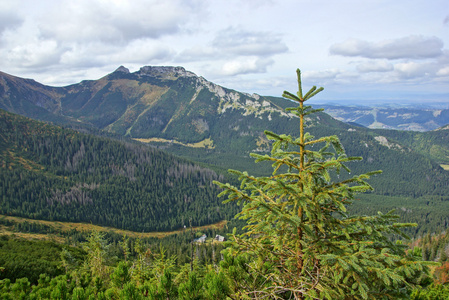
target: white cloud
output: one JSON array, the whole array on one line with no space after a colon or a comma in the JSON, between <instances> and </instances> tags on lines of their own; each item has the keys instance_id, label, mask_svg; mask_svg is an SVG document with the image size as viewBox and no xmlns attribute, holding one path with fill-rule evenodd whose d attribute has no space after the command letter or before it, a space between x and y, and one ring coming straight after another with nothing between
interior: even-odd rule
<instances>
[{"instance_id":1,"label":"white cloud","mask_svg":"<svg viewBox=\"0 0 449 300\"><path fill-rule=\"evenodd\" d=\"M238 28L231 27L220 31L215 38L212 45L226 54L233 54L245 56L250 56L254 55L261 56L267 56L286 52L289 49L278 35L268 32L258 32L243 30Z\"/></svg>"},{"instance_id":2,"label":"white cloud","mask_svg":"<svg viewBox=\"0 0 449 300\"><path fill-rule=\"evenodd\" d=\"M176 57L178 61L194 61L215 60L246 57L268 57L287 52L288 48L281 38L270 32L256 32L239 29L232 27L218 31L213 39L210 43L204 43L200 45L195 45L180 52L178 56Z\"/></svg>"},{"instance_id":3,"label":"white cloud","mask_svg":"<svg viewBox=\"0 0 449 300\"><path fill-rule=\"evenodd\" d=\"M150 64L155 64L162 60L169 59L174 56L174 51L166 45L160 43L156 41L144 39L145 40L134 40L124 47L120 47L115 45L111 45L100 43L94 43L79 45L75 44L72 48L64 53L61 57L61 64L79 68L100 67L108 65L115 65L117 66L137 63Z\"/></svg>"},{"instance_id":4,"label":"white cloud","mask_svg":"<svg viewBox=\"0 0 449 300\"><path fill-rule=\"evenodd\" d=\"M161 61L168 60L175 56L175 51L168 45L155 41L147 39L138 39L140 40L135 40L130 43L123 49L115 51L114 54L105 56L105 60L104 63L106 64L108 60L111 62L115 62L118 64L134 63L138 63L145 62L144 64L155 64Z\"/></svg>"},{"instance_id":5,"label":"white cloud","mask_svg":"<svg viewBox=\"0 0 449 300\"><path fill-rule=\"evenodd\" d=\"M268 32L264 32L244 30L240 28L230 27L215 33L215 37L209 43L197 44L180 52L174 59L176 62L203 62L210 66L205 68L213 77L229 76L233 76L245 74L258 74L267 72L267 67L275 64L274 56L285 52L289 49L278 35ZM215 65L222 65L216 69Z\"/></svg>"},{"instance_id":6,"label":"white cloud","mask_svg":"<svg viewBox=\"0 0 449 300\"><path fill-rule=\"evenodd\" d=\"M357 66L357 70L362 73L379 72L386 72L391 71L394 69L393 65L387 62L388 61L381 60L383 61L370 61L362 63Z\"/></svg>"},{"instance_id":7,"label":"white cloud","mask_svg":"<svg viewBox=\"0 0 449 300\"><path fill-rule=\"evenodd\" d=\"M53 40L46 40L42 41L32 41L28 43L22 45L18 45L10 50L6 55L6 59L12 64L25 68L30 68L34 69L39 68L44 68L59 62L62 53L62 49L58 49L58 43Z\"/></svg>"},{"instance_id":8,"label":"white cloud","mask_svg":"<svg viewBox=\"0 0 449 300\"><path fill-rule=\"evenodd\" d=\"M439 67L435 64L429 63L405 62L407 63L399 63L394 66L395 71L400 77L408 79L413 78L425 77L434 76Z\"/></svg>"},{"instance_id":9,"label":"white cloud","mask_svg":"<svg viewBox=\"0 0 449 300\"><path fill-rule=\"evenodd\" d=\"M239 74L260 73L265 73L268 66L272 65L275 62L269 58L247 58L243 60L236 60L225 63L222 67L222 74L230 76L234 76Z\"/></svg>"},{"instance_id":10,"label":"white cloud","mask_svg":"<svg viewBox=\"0 0 449 300\"><path fill-rule=\"evenodd\" d=\"M437 76L449 76L449 66L445 66L447 67L444 67L438 70L436 73Z\"/></svg>"},{"instance_id":11,"label":"white cloud","mask_svg":"<svg viewBox=\"0 0 449 300\"><path fill-rule=\"evenodd\" d=\"M341 73L339 70L335 69L326 69L328 70L318 71L310 71L302 72L303 77L311 81L316 80L321 80L326 79L324 80L334 79Z\"/></svg>"},{"instance_id":12,"label":"white cloud","mask_svg":"<svg viewBox=\"0 0 449 300\"><path fill-rule=\"evenodd\" d=\"M196 46L190 47L192 48L185 49L182 51L177 55L176 56L175 60L180 62L199 61L209 60L214 59L219 59L221 55L219 52L219 50L211 47L195 45Z\"/></svg>"},{"instance_id":13,"label":"white cloud","mask_svg":"<svg viewBox=\"0 0 449 300\"><path fill-rule=\"evenodd\" d=\"M196 8L195 1L168 0L164 1L151 0L147 1L140 0L126 1L86 0L70 1L60 1L48 12L39 19L39 27L43 36L53 38L64 41L77 42L101 41L109 43L121 43L135 39L144 38L157 38L169 34L173 34L181 30L181 25L189 20L192 10Z\"/></svg>"},{"instance_id":14,"label":"white cloud","mask_svg":"<svg viewBox=\"0 0 449 300\"><path fill-rule=\"evenodd\" d=\"M162 1L152 0L148 1L138 0L130 2L126 1L87 0L73 1L65 0L50 4L44 1L43 7L36 7L34 18L28 18L23 22L13 13L9 19L0 19L0 31L4 27L8 29L1 34L0 47L0 55L3 59L1 66L16 70L28 70L35 73L39 67L47 70L57 65L62 64L60 69L101 67L110 64L119 65L128 63L155 64L163 60L171 60L175 53L170 46L159 41L160 37L182 32L181 27L192 18L191 13L202 0L193 0L189 1L173 0Z\"/></svg>"},{"instance_id":15,"label":"white cloud","mask_svg":"<svg viewBox=\"0 0 449 300\"><path fill-rule=\"evenodd\" d=\"M350 56L356 56L368 58L401 59L403 58L414 59L434 58L442 55L444 45L441 39L434 37L427 37L414 35L393 40L385 40L375 43L364 41L357 39L351 39L341 43L335 44L330 47L330 53L335 55Z\"/></svg>"}]
</instances>

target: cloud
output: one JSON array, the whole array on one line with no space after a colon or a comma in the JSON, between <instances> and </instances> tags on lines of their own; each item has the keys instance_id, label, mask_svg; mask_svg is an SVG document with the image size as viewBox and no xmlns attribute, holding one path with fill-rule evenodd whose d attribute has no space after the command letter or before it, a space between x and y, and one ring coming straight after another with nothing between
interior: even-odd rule
<instances>
[{"instance_id":1,"label":"cloud","mask_svg":"<svg viewBox=\"0 0 449 300\"><path fill-rule=\"evenodd\" d=\"M316 80L322 81L323 80L327 80L334 79L341 73L339 70L333 69L327 69L329 70L317 71L307 71L302 73L304 78L305 79L313 81Z\"/></svg>"},{"instance_id":2,"label":"cloud","mask_svg":"<svg viewBox=\"0 0 449 300\"><path fill-rule=\"evenodd\" d=\"M201 46L195 46L190 48L182 50L176 57L176 61L182 62L201 61L214 59L218 59L221 55L219 51L219 49L211 48L213 47Z\"/></svg>"},{"instance_id":3,"label":"cloud","mask_svg":"<svg viewBox=\"0 0 449 300\"><path fill-rule=\"evenodd\" d=\"M23 20L17 15L11 12L5 11L0 11L0 33L1 33L7 29L11 29L15 28L19 26L23 23Z\"/></svg>"},{"instance_id":4,"label":"cloud","mask_svg":"<svg viewBox=\"0 0 449 300\"><path fill-rule=\"evenodd\" d=\"M196 1L167 0L163 1L150 0L146 1L141 0L125 1L87 0L79 0L77 1L59 1L51 11L41 17L39 27L44 37L53 38L63 41L79 42L100 41L110 43L122 43L141 38L156 38L181 31L181 25L189 20L196 6Z\"/></svg>"},{"instance_id":5,"label":"cloud","mask_svg":"<svg viewBox=\"0 0 449 300\"><path fill-rule=\"evenodd\" d=\"M6 55L6 60L11 64L25 68L34 69L38 69L52 65L58 63L60 59L61 54L63 53L63 49L60 49L57 42L53 40L48 40L44 41L34 41L25 44L19 45L11 49Z\"/></svg>"},{"instance_id":6,"label":"cloud","mask_svg":"<svg viewBox=\"0 0 449 300\"><path fill-rule=\"evenodd\" d=\"M416 59L435 58L443 54L443 44L442 40L436 37L426 37L414 35L394 40L386 40L375 43L373 43L356 39L351 39L341 43L332 45L329 50L331 54L344 56L372 58L397 59Z\"/></svg>"},{"instance_id":7,"label":"cloud","mask_svg":"<svg viewBox=\"0 0 449 300\"><path fill-rule=\"evenodd\" d=\"M249 57L267 57L287 52L288 48L279 36L269 32L257 32L245 30L238 28L230 27L216 33L215 38L209 43L194 46L183 50L177 55L176 60L181 62L190 61L218 60L223 59ZM238 62L230 62L228 65L236 64ZM243 65L239 61L238 65Z\"/></svg>"},{"instance_id":8,"label":"cloud","mask_svg":"<svg viewBox=\"0 0 449 300\"><path fill-rule=\"evenodd\" d=\"M204 61L205 67L212 76L231 76L247 74L266 73L268 67L274 64L273 56L289 51L288 48L279 36L269 32L262 32L246 30L239 28L229 27L215 33L215 37L211 42L193 46L182 51L174 59L179 62L195 62ZM221 65L218 69L213 67L213 65Z\"/></svg>"},{"instance_id":9,"label":"cloud","mask_svg":"<svg viewBox=\"0 0 449 300\"><path fill-rule=\"evenodd\" d=\"M18 14L18 10L19 6L15 1L0 1L0 37L2 32L8 29L13 29L19 27L24 21L24 19Z\"/></svg>"},{"instance_id":10,"label":"cloud","mask_svg":"<svg viewBox=\"0 0 449 300\"><path fill-rule=\"evenodd\" d=\"M449 15L448 15L444 18L443 23L444 25L448 25L449 23Z\"/></svg>"},{"instance_id":11,"label":"cloud","mask_svg":"<svg viewBox=\"0 0 449 300\"><path fill-rule=\"evenodd\" d=\"M119 52L119 48L113 55L109 55L105 56L105 64L108 61L112 62L116 62L117 64L136 63L140 63L144 62L144 64L156 63L163 60L170 60L175 55L175 51L167 45L147 39L138 39L140 40L135 40L128 44L125 48L120 51Z\"/></svg>"},{"instance_id":12,"label":"cloud","mask_svg":"<svg viewBox=\"0 0 449 300\"><path fill-rule=\"evenodd\" d=\"M100 43L93 43L82 45L76 45L62 55L61 59L61 63L67 66L71 66L79 68L96 67L100 67L113 64L122 65L137 63L143 63L147 64L154 63L164 59L168 59L174 55L174 51L169 48L169 47L153 41L147 40L134 40L124 47L121 47L113 45L107 45Z\"/></svg>"},{"instance_id":13,"label":"cloud","mask_svg":"<svg viewBox=\"0 0 449 300\"><path fill-rule=\"evenodd\" d=\"M443 76L441 77L449 76L449 66L445 66L447 67L440 68L436 73L437 76Z\"/></svg>"},{"instance_id":14,"label":"cloud","mask_svg":"<svg viewBox=\"0 0 449 300\"><path fill-rule=\"evenodd\" d=\"M436 72L438 67L434 64L430 64L426 63L424 64L413 62L409 62L405 63L399 63L394 66L394 69L397 74L402 78L408 79L413 78L417 78L427 76L433 76Z\"/></svg>"},{"instance_id":15,"label":"cloud","mask_svg":"<svg viewBox=\"0 0 449 300\"><path fill-rule=\"evenodd\" d=\"M201 0L168 0L164 1L148 0L123 1L119 0L84 0L74 1L62 0L55 3L44 2L33 10L34 14L28 16L27 20L22 22L18 15L7 13L8 18L2 18L2 10L0 10L0 31L2 27L10 29L3 32L0 36L0 57L2 57L2 68L8 67L17 70L27 70L33 72L42 72L61 64L61 69L70 67L76 69L93 67L97 68L113 64L119 65L129 63L149 64L158 62L164 59L170 60L174 56L174 52L169 44L164 45L159 39L163 36L183 33L183 26L192 19L192 14ZM5 10L8 13L15 9ZM36 70L43 67L43 71ZM1 1L0 9L3 9Z\"/></svg>"},{"instance_id":16,"label":"cloud","mask_svg":"<svg viewBox=\"0 0 449 300\"><path fill-rule=\"evenodd\" d=\"M222 67L221 73L225 75L232 76L241 74L260 73L264 73L267 71L267 67L273 64L275 62L269 58L248 58L243 60L236 60L225 63Z\"/></svg>"},{"instance_id":17,"label":"cloud","mask_svg":"<svg viewBox=\"0 0 449 300\"><path fill-rule=\"evenodd\" d=\"M370 61L368 62L362 63L357 66L357 70L362 73L379 72L386 72L394 70L394 66L386 61Z\"/></svg>"},{"instance_id":18,"label":"cloud","mask_svg":"<svg viewBox=\"0 0 449 300\"><path fill-rule=\"evenodd\" d=\"M228 28L220 31L212 42L213 47L221 50L222 52L230 54L246 56L251 56L255 55L260 56L266 56L283 53L288 51L288 48L278 35L268 32L260 32L248 31L233 27Z\"/></svg>"}]
</instances>

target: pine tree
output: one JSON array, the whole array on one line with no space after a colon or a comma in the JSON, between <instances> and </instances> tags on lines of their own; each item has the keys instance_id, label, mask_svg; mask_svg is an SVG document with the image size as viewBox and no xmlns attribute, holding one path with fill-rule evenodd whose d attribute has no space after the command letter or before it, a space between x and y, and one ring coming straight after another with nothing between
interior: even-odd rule
<instances>
[{"instance_id":1,"label":"pine tree","mask_svg":"<svg viewBox=\"0 0 449 300\"><path fill-rule=\"evenodd\" d=\"M237 216L247 221L246 232L240 235L234 233L232 237L233 247L228 249L227 257L235 257L239 264L227 264L228 275L235 284L234 291L236 298L269 299L376 299L405 297L411 288L410 279L424 268L418 257L405 254L406 246L392 241L394 237L406 237L401 228L417 225L395 223L398 217L391 212L374 216L350 216L346 209L355 200L355 194L373 190L366 180L378 171L352 176L346 163L362 159L347 156L337 136L314 137L305 131L306 116L320 111L303 104L324 89L314 86L303 96L300 70L297 69L298 89L297 95L285 91L282 96L299 104L286 110L299 118L299 137L265 131L266 137L273 141L271 155L251 154L259 162L272 162L273 174L266 177L254 177L245 172L229 170L238 175L241 182L240 188L215 181L224 191L219 195L228 195L225 202L238 201L242 206L242 210Z\"/></svg>"}]
</instances>

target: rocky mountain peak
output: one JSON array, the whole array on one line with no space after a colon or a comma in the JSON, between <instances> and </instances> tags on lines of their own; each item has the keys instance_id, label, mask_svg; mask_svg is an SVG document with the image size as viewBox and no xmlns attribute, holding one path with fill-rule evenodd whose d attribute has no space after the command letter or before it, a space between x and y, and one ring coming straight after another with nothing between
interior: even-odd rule
<instances>
[{"instance_id":1,"label":"rocky mountain peak","mask_svg":"<svg viewBox=\"0 0 449 300\"><path fill-rule=\"evenodd\" d=\"M136 73L142 76L146 75L159 77L165 79L172 79L180 77L197 77L197 75L192 72L188 71L184 68L179 66L178 67L168 66L144 66L137 72Z\"/></svg>"},{"instance_id":2,"label":"rocky mountain peak","mask_svg":"<svg viewBox=\"0 0 449 300\"><path fill-rule=\"evenodd\" d=\"M130 73L129 69L123 66L121 66L114 71L115 72L122 72L128 74Z\"/></svg>"}]
</instances>

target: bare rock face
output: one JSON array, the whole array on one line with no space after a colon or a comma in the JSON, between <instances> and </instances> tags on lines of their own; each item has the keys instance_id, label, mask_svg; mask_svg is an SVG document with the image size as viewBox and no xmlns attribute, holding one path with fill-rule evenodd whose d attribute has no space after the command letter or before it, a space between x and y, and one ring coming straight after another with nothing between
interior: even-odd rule
<instances>
[{"instance_id":1,"label":"bare rock face","mask_svg":"<svg viewBox=\"0 0 449 300\"><path fill-rule=\"evenodd\" d=\"M184 68L183 67L161 66L145 66L141 68L140 69L137 73L142 76L148 75L158 77L164 79L174 79L180 77L197 77L197 75L192 72L188 71Z\"/></svg>"}]
</instances>

